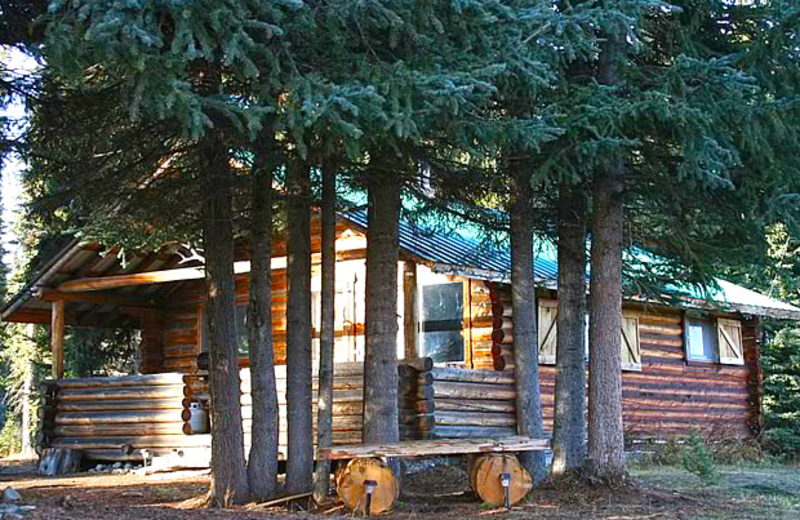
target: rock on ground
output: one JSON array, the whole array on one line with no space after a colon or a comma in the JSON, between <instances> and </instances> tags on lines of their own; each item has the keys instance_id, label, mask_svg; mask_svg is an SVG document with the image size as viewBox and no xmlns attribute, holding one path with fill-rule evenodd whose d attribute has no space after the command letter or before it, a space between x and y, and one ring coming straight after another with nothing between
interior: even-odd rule
<instances>
[{"instance_id":1,"label":"rock on ground","mask_svg":"<svg viewBox=\"0 0 800 520\"><path fill-rule=\"evenodd\" d=\"M15 488L9 487L3 491L2 496L2 503L14 503L21 502L22 498L19 492Z\"/></svg>"}]
</instances>

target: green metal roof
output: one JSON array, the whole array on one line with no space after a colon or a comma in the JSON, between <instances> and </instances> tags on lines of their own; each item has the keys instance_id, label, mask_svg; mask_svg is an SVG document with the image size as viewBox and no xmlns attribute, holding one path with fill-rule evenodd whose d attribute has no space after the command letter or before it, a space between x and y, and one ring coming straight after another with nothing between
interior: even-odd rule
<instances>
[{"instance_id":1,"label":"green metal roof","mask_svg":"<svg viewBox=\"0 0 800 520\"><path fill-rule=\"evenodd\" d=\"M511 269L510 251L506 245L509 240L491 241L485 240L477 224L464 221L448 233L422 223L401 219L399 234L400 247L415 256L433 263L435 271L494 281L509 282ZM705 308L780 319L800 320L800 308L721 279L716 279L717 287L705 287L683 284L671 284L666 286L666 296L678 296L680 306L690 308ZM538 285L557 290L558 273L557 248L548 240L538 240L533 269ZM367 213L365 209L340 212L339 216L366 231L367 225ZM655 256L640 250L632 253L642 262L655 262Z\"/></svg>"}]
</instances>

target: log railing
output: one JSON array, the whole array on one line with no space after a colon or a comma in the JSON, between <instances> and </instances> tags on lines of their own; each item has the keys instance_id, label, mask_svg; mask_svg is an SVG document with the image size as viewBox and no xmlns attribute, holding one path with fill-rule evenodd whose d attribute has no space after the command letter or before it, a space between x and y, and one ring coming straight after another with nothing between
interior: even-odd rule
<instances>
[{"instance_id":1,"label":"log railing","mask_svg":"<svg viewBox=\"0 0 800 520\"><path fill-rule=\"evenodd\" d=\"M99 460L142 459L142 449L154 454L194 449L208 453L211 437L206 428L198 433L192 425L192 403L200 403L207 411L210 404L207 372L195 374L170 373L116 377L80 378L49 381L43 386L42 427L38 435L39 448L70 448L82 450L85 458ZM516 434L515 396L513 372L435 367L429 358L398 361L398 395L400 440L504 437ZM363 363L340 363L334 367L333 426L333 446L361 443L363 421ZM242 416L245 433L245 448L249 450L252 410L249 368L240 371ZM280 419L279 445L281 454L286 454L286 366L276 366ZM316 404L317 377L312 380L313 400Z\"/></svg>"},{"instance_id":2,"label":"log railing","mask_svg":"<svg viewBox=\"0 0 800 520\"><path fill-rule=\"evenodd\" d=\"M82 450L84 458L98 460L141 460L145 449L157 452L207 447L211 442L208 436L191 437L184 434L182 417L184 390L183 375L174 373L109 377L61 379L47 382L43 388L42 426L37 438L39 448L68 448Z\"/></svg>"},{"instance_id":3,"label":"log railing","mask_svg":"<svg viewBox=\"0 0 800 520\"><path fill-rule=\"evenodd\" d=\"M421 365L402 365L398 367L400 379L400 402L401 438L420 439L496 438L516 435L516 396L513 371L478 370L438 367L420 369Z\"/></svg>"},{"instance_id":4,"label":"log railing","mask_svg":"<svg viewBox=\"0 0 800 520\"><path fill-rule=\"evenodd\" d=\"M363 363L339 363L334 366L334 389L332 406L333 422L333 445L360 443L363 423ZM194 434L190 423L191 415L189 408L192 402L200 402L207 410L210 405L208 389L208 373L204 371L199 373L184 376L185 385L182 418L184 419L183 432L187 434ZM275 369L278 395L279 414L279 450L281 458L285 457L287 445L286 371L285 365L277 365ZM252 401L249 369L240 369L241 393L240 401L242 412L246 448L249 449L252 424ZM312 380L313 426L316 431L317 412L316 407L318 381L315 375Z\"/></svg>"}]
</instances>

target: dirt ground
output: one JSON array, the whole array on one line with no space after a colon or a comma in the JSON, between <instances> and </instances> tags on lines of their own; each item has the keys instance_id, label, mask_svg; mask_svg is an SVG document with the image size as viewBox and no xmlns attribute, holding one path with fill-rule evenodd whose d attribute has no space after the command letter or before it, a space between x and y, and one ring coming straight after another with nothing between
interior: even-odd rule
<instances>
[{"instance_id":1,"label":"dirt ground","mask_svg":"<svg viewBox=\"0 0 800 520\"><path fill-rule=\"evenodd\" d=\"M721 485L708 488L699 488L695 478L679 468L633 469L632 474L639 487L625 490L541 489L536 491L530 501L509 511L499 511L484 507L468 489L465 472L458 466L439 466L420 470L403 478L403 495L389 518L447 520L498 517L514 520L531 519L587 520L595 518L609 520L690 519L800 519L800 468L722 468L723 478ZM198 472L178 472L145 476L84 473L58 478L42 478L22 463L0 463L0 487L12 486L21 492L24 505L34 505L36 509L24 514L25 519L123 520L244 519L274 518L290 520L354 518L351 513L340 508L314 513L273 508L267 510L253 505L226 511L190 508L191 499L201 496L208 487L208 476Z\"/></svg>"}]
</instances>

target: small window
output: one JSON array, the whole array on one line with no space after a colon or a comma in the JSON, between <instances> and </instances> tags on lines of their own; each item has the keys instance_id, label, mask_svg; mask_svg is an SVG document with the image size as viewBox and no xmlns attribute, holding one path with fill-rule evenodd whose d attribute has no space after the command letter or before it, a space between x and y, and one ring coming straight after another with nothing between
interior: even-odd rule
<instances>
[{"instance_id":1,"label":"small window","mask_svg":"<svg viewBox=\"0 0 800 520\"><path fill-rule=\"evenodd\" d=\"M555 300L540 300L538 311L538 359L540 364L556 364L557 348L557 342L558 302Z\"/></svg>"},{"instance_id":2,"label":"small window","mask_svg":"<svg viewBox=\"0 0 800 520\"><path fill-rule=\"evenodd\" d=\"M705 361L714 362L718 360L718 350L717 333L714 321L686 317L685 320L685 338L687 359L691 361Z\"/></svg>"},{"instance_id":3,"label":"small window","mask_svg":"<svg viewBox=\"0 0 800 520\"><path fill-rule=\"evenodd\" d=\"M240 356L245 356L249 355L249 337L247 325L248 304L239 304L235 306L236 332L236 338L238 350Z\"/></svg>"},{"instance_id":4,"label":"small window","mask_svg":"<svg viewBox=\"0 0 800 520\"><path fill-rule=\"evenodd\" d=\"M464 303L463 286L462 282L449 283L421 286L420 319L421 356L430 357L437 363L459 363L465 361L464 341L462 333L463 307Z\"/></svg>"}]
</instances>

